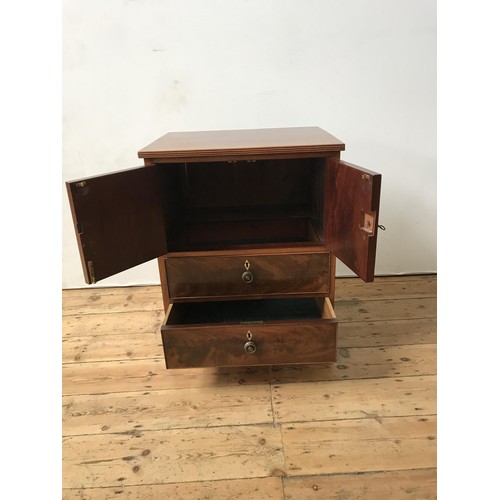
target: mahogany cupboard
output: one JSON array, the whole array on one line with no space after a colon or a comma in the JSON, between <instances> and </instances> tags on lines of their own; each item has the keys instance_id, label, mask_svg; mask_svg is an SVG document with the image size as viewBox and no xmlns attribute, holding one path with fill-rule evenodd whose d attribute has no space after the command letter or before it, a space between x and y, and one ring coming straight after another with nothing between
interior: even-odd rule
<instances>
[{"instance_id":1,"label":"mahogany cupboard","mask_svg":"<svg viewBox=\"0 0 500 500\"><path fill-rule=\"evenodd\" d=\"M375 260L381 175L341 160L344 143L318 127L169 133L139 151L138 156L144 160L144 166L68 182L67 187L85 279L89 284L158 257L165 313L161 332L167 368L328 362L336 359L337 318L334 311L335 261L336 256L366 282L373 281Z\"/></svg>"}]
</instances>

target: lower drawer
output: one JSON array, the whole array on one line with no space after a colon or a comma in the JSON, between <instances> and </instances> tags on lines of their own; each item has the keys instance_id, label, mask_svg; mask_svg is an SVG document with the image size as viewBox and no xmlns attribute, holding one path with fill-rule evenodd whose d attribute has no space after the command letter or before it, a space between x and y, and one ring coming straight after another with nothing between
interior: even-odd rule
<instances>
[{"instance_id":1,"label":"lower drawer","mask_svg":"<svg viewBox=\"0 0 500 500\"><path fill-rule=\"evenodd\" d=\"M181 303L170 305L161 330L167 368L207 367L214 366L243 366L327 362L336 361L336 342L337 322L331 302L328 298L303 298L301 299L277 299Z\"/></svg>"}]
</instances>

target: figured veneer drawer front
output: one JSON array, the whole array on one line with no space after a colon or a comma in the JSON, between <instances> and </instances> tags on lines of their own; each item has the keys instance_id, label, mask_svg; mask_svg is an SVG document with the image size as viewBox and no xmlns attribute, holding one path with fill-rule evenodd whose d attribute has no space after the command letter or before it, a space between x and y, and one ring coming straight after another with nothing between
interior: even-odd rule
<instances>
[{"instance_id":1,"label":"figured veneer drawer front","mask_svg":"<svg viewBox=\"0 0 500 500\"><path fill-rule=\"evenodd\" d=\"M330 256L328 252L312 253L257 255L225 255L193 257L166 257L165 261L170 299L190 299L221 298L225 297L240 298L274 295L301 295L308 294L325 295L329 293L330 265Z\"/></svg>"},{"instance_id":2,"label":"figured veneer drawer front","mask_svg":"<svg viewBox=\"0 0 500 500\"><path fill-rule=\"evenodd\" d=\"M327 362L336 361L336 342L337 322L330 300L326 298L305 298L303 299L274 299L241 301L203 302L171 304L162 328L162 339L168 368L208 367L213 366L243 366Z\"/></svg>"}]
</instances>

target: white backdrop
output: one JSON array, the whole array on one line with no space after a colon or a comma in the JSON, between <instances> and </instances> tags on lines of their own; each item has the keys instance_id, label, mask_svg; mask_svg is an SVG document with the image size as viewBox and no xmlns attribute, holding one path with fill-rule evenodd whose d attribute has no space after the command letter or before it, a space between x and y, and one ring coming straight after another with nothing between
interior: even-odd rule
<instances>
[{"instance_id":1,"label":"white backdrop","mask_svg":"<svg viewBox=\"0 0 500 500\"><path fill-rule=\"evenodd\" d=\"M342 158L383 174L380 221L388 230L379 232L376 274L436 272L436 1L426 0L110 0L64 0L63 9L63 181L108 172L141 165L137 151L168 131L206 130L319 125L346 143ZM63 288L85 287L68 203L63 182ZM100 286L160 283L155 260L100 282ZM341 276L353 274L340 263L337 274Z\"/></svg>"}]
</instances>

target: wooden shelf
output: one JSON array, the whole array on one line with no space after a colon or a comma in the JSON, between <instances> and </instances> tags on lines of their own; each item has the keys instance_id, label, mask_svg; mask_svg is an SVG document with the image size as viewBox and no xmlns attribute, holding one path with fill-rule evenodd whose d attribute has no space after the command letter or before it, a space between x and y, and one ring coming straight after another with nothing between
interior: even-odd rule
<instances>
[{"instance_id":1,"label":"wooden shelf","mask_svg":"<svg viewBox=\"0 0 500 500\"><path fill-rule=\"evenodd\" d=\"M316 225L308 217L300 216L278 218L244 219L225 220L215 219L187 220L177 226L170 236L168 243L169 251L181 251L212 250L238 248L242 246L263 245L287 245L291 243L298 244L317 244L321 242L320 238L315 229Z\"/></svg>"}]
</instances>

